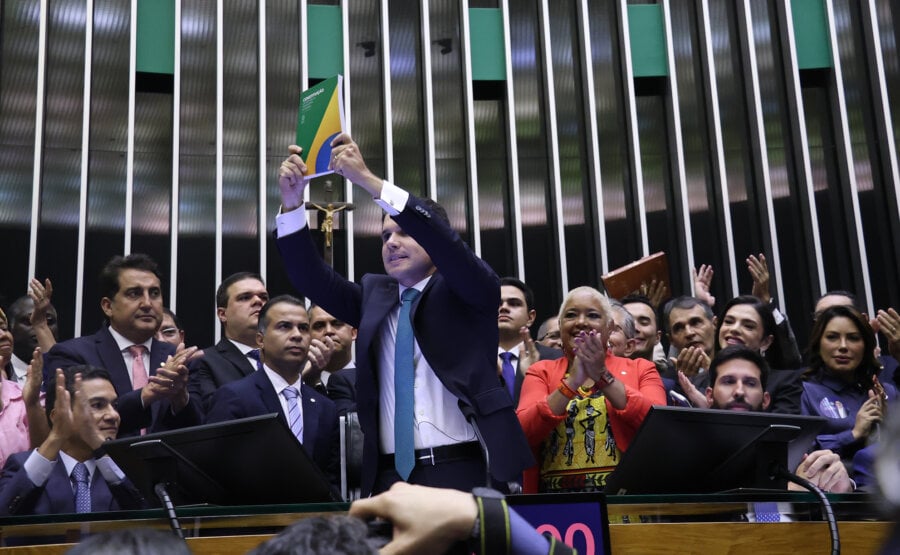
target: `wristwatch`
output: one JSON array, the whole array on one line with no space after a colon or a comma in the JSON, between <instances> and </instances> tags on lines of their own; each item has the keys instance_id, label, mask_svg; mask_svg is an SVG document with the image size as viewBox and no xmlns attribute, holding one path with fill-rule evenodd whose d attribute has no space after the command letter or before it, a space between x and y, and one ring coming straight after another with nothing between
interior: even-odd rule
<instances>
[{"instance_id":1,"label":"wristwatch","mask_svg":"<svg viewBox=\"0 0 900 555\"><path fill-rule=\"evenodd\" d=\"M599 377L599 379L596 384L596 388L599 390L605 389L607 387L615 383L616 379L608 369L604 369L604 371Z\"/></svg>"},{"instance_id":2,"label":"wristwatch","mask_svg":"<svg viewBox=\"0 0 900 555\"><path fill-rule=\"evenodd\" d=\"M469 549L476 554L483 555L506 554L510 553L511 541L509 522L509 509L504 495L498 491L487 487L476 487L471 491L478 507L478 511L469 541Z\"/></svg>"}]
</instances>

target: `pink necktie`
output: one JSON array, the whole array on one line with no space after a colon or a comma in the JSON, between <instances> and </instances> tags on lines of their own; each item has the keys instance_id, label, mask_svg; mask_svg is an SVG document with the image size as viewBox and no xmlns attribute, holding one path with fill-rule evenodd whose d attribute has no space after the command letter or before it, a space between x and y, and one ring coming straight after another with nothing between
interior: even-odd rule
<instances>
[{"instance_id":1,"label":"pink necktie","mask_svg":"<svg viewBox=\"0 0 900 555\"><path fill-rule=\"evenodd\" d=\"M133 358L132 371L132 379L133 389L142 389L148 382L148 376L142 355L145 348L143 345L133 345L128 348L130 353Z\"/></svg>"}]
</instances>

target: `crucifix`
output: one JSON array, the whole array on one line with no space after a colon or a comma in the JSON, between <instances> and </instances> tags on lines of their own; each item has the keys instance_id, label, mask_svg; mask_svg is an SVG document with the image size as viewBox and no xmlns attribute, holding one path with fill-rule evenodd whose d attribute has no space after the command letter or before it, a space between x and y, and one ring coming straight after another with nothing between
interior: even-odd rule
<instances>
[{"instance_id":1,"label":"crucifix","mask_svg":"<svg viewBox=\"0 0 900 555\"><path fill-rule=\"evenodd\" d=\"M327 180L324 187L326 200L314 202L310 201L306 203L306 209L315 211L322 214L323 216L319 224L319 230L323 232L325 237L324 251L323 253L326 264L333 267L333 238L334 214L341 211L352 211L355 207L352 203L336 202L332 201L333 193L332 181Z\"/></svg>"}]
</instances>

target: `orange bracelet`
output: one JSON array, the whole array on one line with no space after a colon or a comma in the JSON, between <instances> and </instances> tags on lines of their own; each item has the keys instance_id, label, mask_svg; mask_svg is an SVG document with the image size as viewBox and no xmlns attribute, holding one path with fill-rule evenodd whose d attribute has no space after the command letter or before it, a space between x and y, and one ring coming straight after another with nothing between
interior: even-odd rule
<instances>
[{"instance_id":1,"label":"orange bracelet","mask_svg":"<svg viewBox=\"0 0 900 555\"><path fill-rule=\"evenodd\" d=\"M561 378L559 385L557 389L563 396L570 400L577 396L577 391L573 389Z\"/></svg>"}]
</instances>

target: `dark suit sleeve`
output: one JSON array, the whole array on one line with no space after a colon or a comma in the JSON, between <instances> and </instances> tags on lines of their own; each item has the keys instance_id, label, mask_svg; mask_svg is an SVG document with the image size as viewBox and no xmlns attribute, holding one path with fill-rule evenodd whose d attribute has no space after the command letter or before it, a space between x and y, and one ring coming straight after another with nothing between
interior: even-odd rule
<instances>
[{"instance_id":1,"label":"dark suit sleeve","mask_svg":"<svg viewBox=\"0 0 900 555\"><path fill-rule=\"evenodd\" d=\"M339 421L337 411L333 406L328 409L327 427L322 430L326 433L326 439L328 442L328 460L323 469L331 484L339 491L340 485L340 440Z\"/></svg>"},{"instance_id":2,"label":"dark suit sleeve","mask_svg":"<svg viewBox=\"0 0 900 555\"><path fill-rule=\"evenodd\" d=\"M0 479L0 516L21 515L34 514L34 510L38 500L44 491L44 486L36 486L27 475L23 465L30 452L11 455L6 461Z\"/></svg>"},{"instance_id":3,"label":"dark suit sleeve","mask_svg":"<svg viewBox=\"0 0 900 555\"><path fill-rule=\"evenodd\" d=\"M199 400L204 411L208 410L213 396L218 388L213 376L212 370L206 357L211 356L205 351L211 351L214 347L204 350L204 356L191 363L190 370L189 385L188 385L190 396Z\"/></svg>"},{"instance_id":4,"label":"dark suit sleeve","mask_svg":"<svg viewBox=\"0 0 900 555\"><path fill-rule=\"evenodd\" d=\"M348 413L356 410L355 369L344 369L333 374L329 377L327 387L327 396L334 402L338 416L342 416Z\"/></svg>"},{"instance_id":5,"label":"dark suit sleeve","mask_svg":"<svg viewBox=\"0 0 900 555\"><path fill-rule=\"evenodd\" d=\"M776 327L777 343L780 347L781 351L779 355L781 359L779 363L779 368L798 368L804 365L796 338L787 316L783 315L783 319Z\"/></svg>"},{"instance_id":6,"label":"dark suit sleeve","mask_svg":"<svg viewBox=\"0 0 900 555\"><path fill-rule=\"evenodd\" d=\"M324 262L313 242L308 225L296 232L276 239L282 260L291 282L301 294L312 299L332 315L354 327L359 327L361 316L362 292L361 287L342 276Z\"/></svg>"},{"instance_id":7,"label":"dark suit sleeve","mask_svg":"<svg viewBox=\"0 0 900 555\"><path fill-rule=\"evenodd\" d=\"M151 506L144 497L128 478L117 484L107 484L114 499L121 510L138 510L148 508Z\"/></svg>"},{"instance_id":8,"label":"dark suit sleeve","mask_svg":"<svg viewBox=\"0 0 900 555\"><path fill-rule=\"evenodd\" d=\"M239 395L231 387L225 386L216 391L211 400L209 410L206 415L206 423L224 422L249 416Z\"/></svg>"},{"instance_id":9,"label":"dark suit sleeve","mask_svg":"<svg viewBox=\"0 0 900 555\"><path fill-rule=\"evenodd\" d=\"M198 425L202 424L204 420L203 411L201 407L200 401L193 396L190 396L188 404L177 413L173 414L170 400L160 401L150 428L151 432L174 430Z\"/></svg>"},{"instance_id":10,"label":"dark suit sleeve","mask_svg":"<svg viewBox=\"0 0 900 555\"><path fill-rule=\"evenodd\" d=\"M72 366L86 363L86 359L72 347L71 342L58 342L43 356L43 364L44 390L46 391L48 385L52 386L52 382L58 368L64 369Z\"/></svg>"},{"instance_id":11,"label":"dark suit sleeve","mask_svg":"<svg viewBox=\"0 0 900 555\"><path fill-rule=\"evenodd\" d=\"M802 370L772 370L768 378L767 389L771 398L771 403L767 412L785 414L801 414L801 398L803 393L802 378Z\"/></svg>"}]
</instances>

